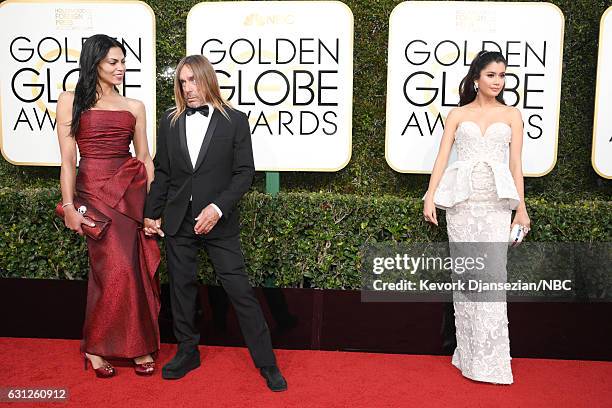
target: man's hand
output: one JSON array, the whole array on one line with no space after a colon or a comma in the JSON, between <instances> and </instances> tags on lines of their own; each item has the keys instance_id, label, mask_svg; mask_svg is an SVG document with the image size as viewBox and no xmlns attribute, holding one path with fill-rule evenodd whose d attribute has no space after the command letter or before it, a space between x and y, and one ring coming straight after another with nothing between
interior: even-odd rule
<instances>
[{"instance_id":1,"label":"man's hand","mask_svg":"<svg viewBox=\"0 0 612 408\"><path fill-rule=\"evenodd\" d=\"M206 207L205 207L195 219L196 223L194 227L194 232L199 235L200 234L208 234L216 224L220 218L219 214L215 208L210 204Z\"/></svg>"},{"instance_id":2,"label":"man's hand","mask_svg":"<svg viewBox=\"0 0 612 408\"><path fill-rule=\"evenodd\" d=\"M164 233L161 228L161 219L157 219L155 220L148 218L144 218L144 227L143 229L145 233L145 235L150 236L157 234L162 237L164 237Z\"/></svg>"}]
</instances>

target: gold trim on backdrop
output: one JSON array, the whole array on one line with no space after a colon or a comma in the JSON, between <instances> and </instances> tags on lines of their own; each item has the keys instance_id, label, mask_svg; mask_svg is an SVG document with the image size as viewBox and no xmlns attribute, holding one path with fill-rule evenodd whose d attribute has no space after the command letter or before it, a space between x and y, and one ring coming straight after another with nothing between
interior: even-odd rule
<instances>
[{"instance_id":1,"label":"gold trim on backdrop","mask_svg":"<svg viewBox=\"0 0 612 408\"><path fill-rule=\"evenodd\" d=\"M565 29L565 18L561 9L552 3L524 2L487 2L486 7L504 7L517 5L520 6L528 5L547 6L551 7L558 13L561 18L561 40L559 46L559 66L562 67L563 57L563 49ZM551 172L556 165L558 157L559 120L560 114L561 88L561 84L563 73L561 68L559 78L557 91L559 95L556 108L557 114L555 133L555 139L552 165L546 171L539 173L523 173L527 177L540 177L546 175ZM393 15L400 8L409 4L430 5L442 6L445 4L455 4L459 5L479 3L485 3L477 1L467 1L463 2L453 1L405 1L397 5L392 11L389 18L389 37L388 44L392 43L391 39L392 35L391 23ZM431 171L407 171L398 169L392 165L389 159L389 118L388 114L389 102L388 91L387 94L386 106L385 147L385 159L389 167L395 171L402 174L431 174ZM387 72L387 90L390 89L391 67L389 64ZM389 62L389 46L387 52L387 59Z\"/></svg>"},{"instance_id":2,"label":"gold trim on backdrop","mask_svg":"<svg viewBox=\"0 0 612 408\"><path fill-rule=\"evenodd\" d=\"M604 32L603 24L608 14L612 12L612 6L610 6L603 14L600 20L600 27L598 49L598 57L596 81L594 114L593 125L592 139L591 160L591 164L596 173L600 176L606 179L612 179L612 174L608 175L601 171L597 166L595 161L596 155L596 133L597 129L599 108L600 90L601 78L603 75L601 62L604 51L602 46L604 42L603 34Z\"/></svg>"},{"instance_id":3,"label":"gold trim on backdrop","mask_svg":"<svg viewBox=\"0 0 612 408\"><path fill-rule=\"evenodd\" d=\"M152 137L152 149L151 156L154 156L156 149L157 109L156 98L157 94L156 85L156 21L154 11L148 4L143 1L135 0L63 0L59 1L49 0L6 0L0 4L0 8L8 4L40 4L49 5L61 3L70 3L109 4L135 4L144 5L151 17L153 41L152 43L153 63L152 77L153 95L152 108L153 106L153 121L152 134L150 137L147 133L147 138ZM8 158L4 150L2 126L2 99L0 93L0 152L5 160L13 165L22 166L26 166L57 167L61 166L61 162L17 162ZM151 119L147 118L147 121Z\"/></svg>"},{"instance_id":4,"label":"gold trim on backdrop","mask_svg":"<svg viewBox=\"0 0 612 408\"><path fill-rule=\"evenodd\" d=\"M348 143L348 156L345 162L341 166L333 168L277 168L271 167L261 168L257 168L256 171L287 172L336 172L341 170L346 167L352 158L353 116L354 80L354 16L349 6L342 2L334 0L316 1L292 1L282 1L282 3L306 4L320 5L327 4L336 4L340 5L348 11L350 18L351 31L350 34L350 53L349 57L350 63L351 92L350 111L348 115L348 128L349 132ZM226 3L230 4L243 3L241 4L254 3L251 1L220 1L218 2L201 2L196 4L189 10L186 21L186 36L189 37L189 27L188 23L192 12L195 8ZM187 37L186 39L186 56L190 52L187 48Z\"/></svg>"}]
</instances>

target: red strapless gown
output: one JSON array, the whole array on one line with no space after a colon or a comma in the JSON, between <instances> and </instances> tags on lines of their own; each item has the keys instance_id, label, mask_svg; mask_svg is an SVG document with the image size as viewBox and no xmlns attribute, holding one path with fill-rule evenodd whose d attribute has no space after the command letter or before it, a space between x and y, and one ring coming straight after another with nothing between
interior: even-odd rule
<instances>
[{"instance_id":1,"label":"red strapless gown","mask_svg":"<svg viewBox=\"0 0 612 408\"><path fill-rule=\"evenodd\" d=\"M156 352L160 348L158 317L160 308L159 283L156 272L160 261L160 252L155 239L145 237L142 227L147 178L144 164L129 153L129 146L134 132L135 118L129 111L88 110L81 115L80 126L76 139L81 157L76 183L77 194L89 201L91 205L112 219L106 234L98 241L87 238L90 269L88 283L87 304L81 351L100 356L122 358L132 358Z\"/></svg>"}]
</instances>

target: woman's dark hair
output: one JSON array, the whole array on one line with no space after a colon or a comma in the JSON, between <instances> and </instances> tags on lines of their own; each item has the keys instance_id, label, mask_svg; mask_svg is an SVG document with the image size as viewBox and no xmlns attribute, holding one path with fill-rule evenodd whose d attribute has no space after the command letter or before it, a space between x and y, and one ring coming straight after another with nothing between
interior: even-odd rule
<instances>
[{"instance_id":1,"label":"woman's dark hair","mask_svg":"<svg viewBox=\"0 0 612 408\"><path fill-rule=\"evenodd\" d=\"M75 89L71 125L71 135L76 136L80 123L80 117L83 112L93 107L99 98L97 93L98 79L98 74L97 70L99 62L105 58L111 48L119 47L125 56L125 48L120 42L115 39L103 34L97 34L88 38L83 44L79 61L80 75Z\"/></svg>"},{"instance_id":2,"label":"woman's dark hair","mask_svg":"<svg viewBox=\"0 0 612 408\"><path fill-rule=\"evenodd\" d=\"M459 95L460 97L459 106L463 106L475 100L477 92L474 88L474 81L479 79L481 71L489 64L493 62L500 62L507 66L507 62L503 55L499 52L493 51L480 51L471 63L467 74L460 83L459 88ZM506 104L503 98L503 94L504 90L502 89L500 93L496 96L496 100L504 105Z\"/></svg>"}]
</instances>

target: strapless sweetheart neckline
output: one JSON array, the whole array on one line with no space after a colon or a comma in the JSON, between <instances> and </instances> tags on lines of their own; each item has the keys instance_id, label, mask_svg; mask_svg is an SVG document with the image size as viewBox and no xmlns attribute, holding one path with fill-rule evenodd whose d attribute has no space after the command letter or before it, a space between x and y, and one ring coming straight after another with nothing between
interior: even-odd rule
<instances>
[{"instance_id":1,"label":"strapless sweetheart neckline","mask_svg":"<svg viewBox=\"0 0 612 408\"><path fill-rule=\"evenodd\" d=\"M434 195L434 204L439 208L445 209L450 208L469 199L472 195L473 189L473 171L479 164L484 163L491 171L487 170L487 177L494 179L492 190L494 190L498 199L506 199L509 208L515 209L520 199L508 165L509 151L509 145L511 141L511 126L504 122L498 121L491 123L485 130L484 135L476 122L472 121L460 121L457 126L454 144L458 159L449 164L444 172Z\"/></svg>"},{"instance_id":2,"label":"strapless sweetheart neckline","mask_svg":"<svg viewBox=\"0 0 612 408\"><path fill-rule=\"evenodd\" d=\"M480 137L486 137L487 134L490 129L494 126L499 124L504 125L509 128L511 129L511 126L506 123L501 121L498 121L491 123L485 130L483 134L482 130L478 124L474 121L467 120L465 121L460 121L458 125L458 129L461 125L469 123L473 124L477 129L478 129Z\"/></svg>"}]
</instances>

